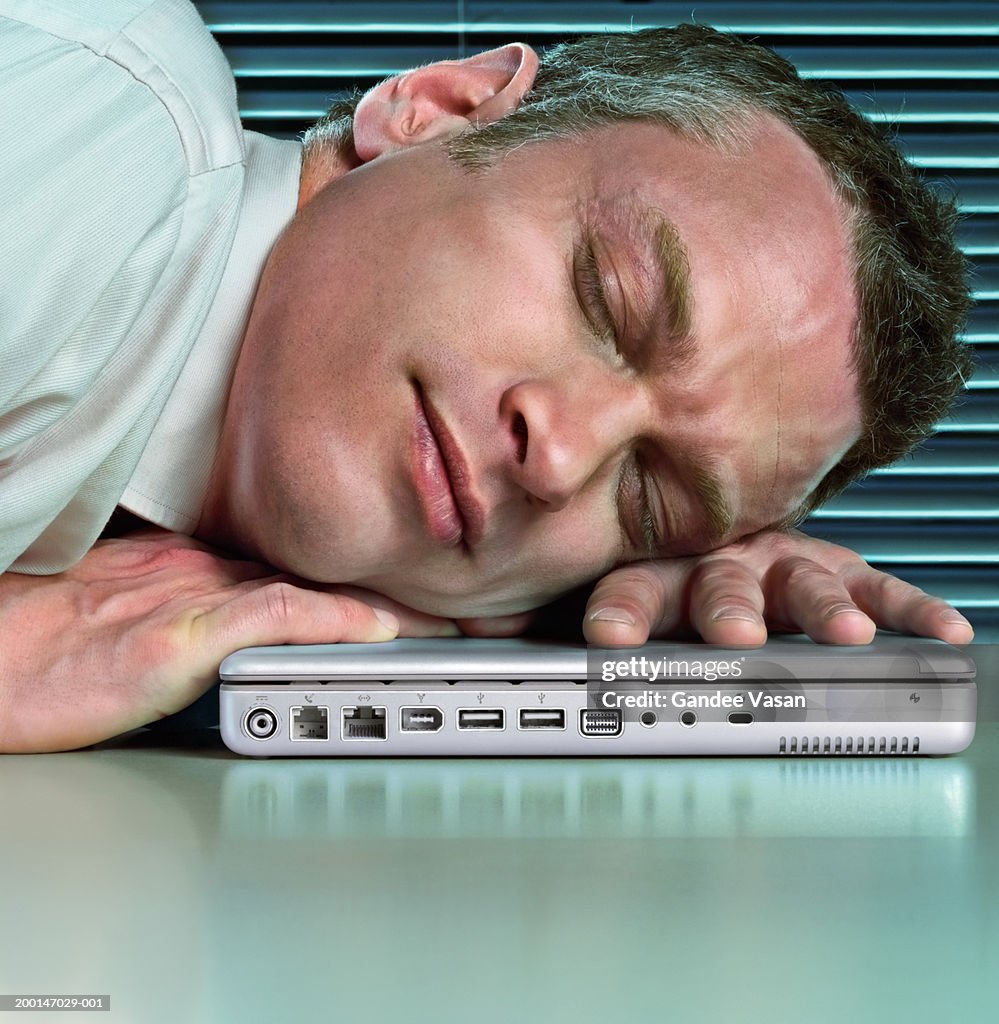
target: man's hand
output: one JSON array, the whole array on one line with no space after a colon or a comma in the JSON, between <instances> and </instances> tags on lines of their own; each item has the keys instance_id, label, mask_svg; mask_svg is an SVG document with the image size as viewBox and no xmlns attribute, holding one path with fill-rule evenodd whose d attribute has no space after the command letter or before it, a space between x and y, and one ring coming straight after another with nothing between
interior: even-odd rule
<instances>
[{"instance_id":1,"label":"man's hand","mask_svg":"<svg viewBox=\"0 0 999 1024\"><path fill-rule=\"evenodd\" d=\"M191 538L152 528L118 539L98 542L78 565L54 577L3 573L0 583L0 752L38 752L70 749L94 743L180 710L216 682L218 665L225 656L241 647L261 644L383 641L399 635L430 636L458 634L452 622L418 613L362 588L311 584L254 562L230 560Z\"/></svg>"},{"instance_id":2,"label":"man's hand","mask_svg":"<svg viewBox=\"0 0 999 1024\"><path fill-rule=\"evenodd\" d=\"M586 607L583 628L588 642L604 645L637 645L652 637L676 636L694 630L708 643L757 646L765 642L768 631L804 632L819 642L837 644L869 644L877 627L960 643L970 642L974 633L969 623L950 605L894 577L871 568L859 555L845 548L795 532L765 531L702 556L633 563L613 571L597 583Z\"/></svg>"}]
</instances>

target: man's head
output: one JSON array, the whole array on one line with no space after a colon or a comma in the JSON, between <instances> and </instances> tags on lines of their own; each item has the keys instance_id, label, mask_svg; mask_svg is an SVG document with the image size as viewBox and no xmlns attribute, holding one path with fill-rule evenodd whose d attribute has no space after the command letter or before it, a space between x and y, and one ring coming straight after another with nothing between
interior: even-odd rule
<instances>
[{"instance_id":1,"label":"man's head","mask_svg":"<svg viewBox=\"0 0 999 1024\"><path fill-rule=\"evenodd\" d=\"M303 207L267 262L241 354L207 522L278 565L316 579L361 583L420 608L447 614L492 614L528 608L647 551L645 534L656 533L659 554L692 554L794 515L928 430L967 371L952 337L965 311L961 256L944 242L948 214L918 186L905 165L842 100L814 92L772 54L709 31L687 26L556 47L541 62L520 43L383 82L355 105L352 131L330 152L336 119L312 133L303 178ZM894 409L884 396L913 359L923 357L919 378L936 380ZM885 412L904 441L886 439ZM907 228L897 222L916 215L930 221ZM465 516L454 516L448 482ZM440 485L441 453L450 478Z\"/></svg>"}]
</instances>

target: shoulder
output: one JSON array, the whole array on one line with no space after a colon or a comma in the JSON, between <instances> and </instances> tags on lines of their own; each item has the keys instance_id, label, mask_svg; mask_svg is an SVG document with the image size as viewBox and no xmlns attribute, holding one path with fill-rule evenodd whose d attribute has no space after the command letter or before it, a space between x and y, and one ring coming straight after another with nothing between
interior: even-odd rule
<instances>
[{"instance_id":1,"label":"shoulder","mask_svg":"<svg viewBox=\"0 0 999 1024\"><path fill-rule=\"evenodd\" d=\"M144 107L148 116L158 114L162 130L173 131L189 176L243 161L243 142L233 77L224 55L189 0L0 0L0 82L9 96L14 89L29 100L36 114L45 117L46 107L29 91L34 87L49 93L59 88L62 99L78 106L85 96L92 109L82 112L94 130L102 110L119 126L137 106Z\"/></svg>"},{"instance_id":2,"label":"shoulder","mask_svg":"<svg viewBox=\"0 0 999 1024\"><path fill-rule=\"evenodd\" d=\"M0 484L21 501L24 537L15 539L9 502L1 531L15 552L26 550L37 527L100 470L103 458L124 472L116 446L148 436L149 422L191 344L217 286L237 223L243 178L243 140L231 71L215 42L188 0L0 0L0 96L5 142L0 148L0 238ZM36 510L24 496L42 495Z\"/></svg>"},{"instance_id":3,"label":"shoulder","mask_svg":"<svg viewBox=\"0 0 999 1024\"><path fill-rule=\"evenodd\" d=\"M6 137L18 144L0 146L0 179L5 185L5 202L0 208L0 228L7 242L0 256L0 298L8 312L0 331L5 373L0 381L0 409L6 407L52 355L77 332L83 320L104 305L108 321L103 336L110 352L115 334L111 325L145 307L169 268L183 263L185 236L198 237L238 198L244 146L232 75L222 54L189 0L0 0L0 99ZM96 369L106 355L101 344L87 351L86 362ZM46 274L31 272L41 264Z\"/></svg>"}]
</instances>

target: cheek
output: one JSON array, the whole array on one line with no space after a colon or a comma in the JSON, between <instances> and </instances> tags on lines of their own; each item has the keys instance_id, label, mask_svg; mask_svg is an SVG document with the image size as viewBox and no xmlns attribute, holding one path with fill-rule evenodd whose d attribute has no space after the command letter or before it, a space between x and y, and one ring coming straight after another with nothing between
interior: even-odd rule
<instances>
[{"instance_id":1,"label":"cheek","mask_svg":"<svg viewBox=\"0 0 999 1024\"><path fill-rule=\"evenodd\" d=\"M471 561L445 565L424 565L366 581L365 585L419 610L450 617L473 617L510 614L540 607L583 584L599 579L620 560L620 537L616 526L594 508L585 513L581 506L539 520L531 531L508 543L499 542L476 563Z\"/></svg>"},{"instance_id":2,"label":"cheek","mask_svg":"<svg viewBox=\"0 0 999 1024\"><path fill-rule=\"evenodd\" d=\"M300 565L298 553L314 551L316 538L322 529L316 514L321 506L324 487L316 485L320 477L317 467L316 444L308 429L288 423L284 415L269 416L260 426L254 437L254 480L252 492L257 507L253 518L259 524L266 524L258 532L266 546L265 555L278 568L302 574L307 567Z\"/></svg>"}]
</instances>

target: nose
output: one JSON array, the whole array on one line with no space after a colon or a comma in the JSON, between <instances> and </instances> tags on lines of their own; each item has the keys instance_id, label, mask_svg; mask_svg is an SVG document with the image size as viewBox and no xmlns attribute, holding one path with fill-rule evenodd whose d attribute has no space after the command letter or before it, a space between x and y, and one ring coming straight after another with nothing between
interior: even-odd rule
<instances>
[{"instance_id":1,"label":"nose","mask_svg":"<svg viewBox=\"0 0 999 1024\"><path fill-rule=\"evenodd\" d=\"M528 379L517 383L504 392L500 405L501 417L509 432L514 456L512 473L515 481L527 494L531 504L550 512L559 511L567 505L605 465L641 432L644 403L636 387L618 378L608 379L594 373L574 372L565 374L557 380Z\"/></svg>"}]
</instances>

